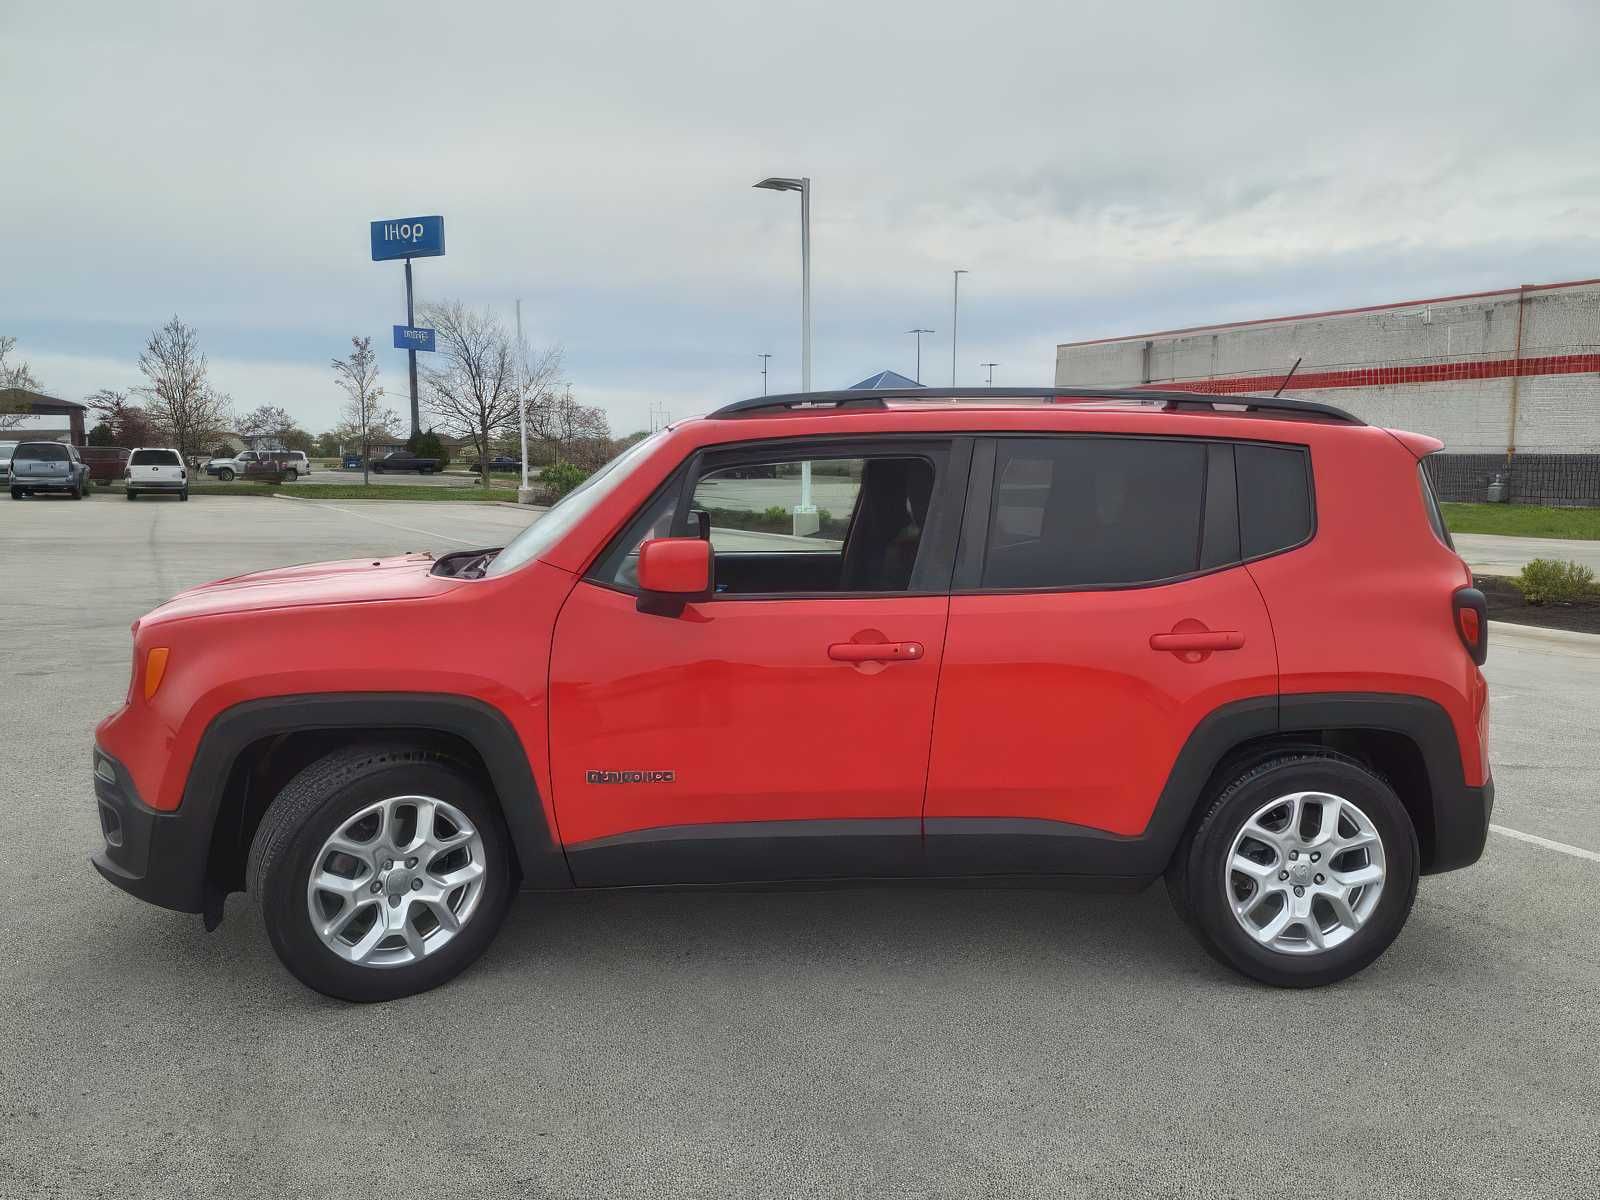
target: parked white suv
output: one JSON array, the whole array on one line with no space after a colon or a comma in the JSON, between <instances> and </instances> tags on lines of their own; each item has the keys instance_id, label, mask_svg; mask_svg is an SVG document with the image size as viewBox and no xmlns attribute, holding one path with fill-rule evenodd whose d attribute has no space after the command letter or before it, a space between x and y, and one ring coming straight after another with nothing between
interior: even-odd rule
<instances>
[{"instance_id":1,"label":"parked white suv","mask_svg":"<svg viewBox=\"0 0 1600 1200\"><path fill-rule=\"evenodd\" d=\"M184 502L189 498L187 467L178 451L170 448L134 448L130 454L125 471L125 493L128 500L136 500L139 494L175 494Z\"/></svg>"}]
</instances>

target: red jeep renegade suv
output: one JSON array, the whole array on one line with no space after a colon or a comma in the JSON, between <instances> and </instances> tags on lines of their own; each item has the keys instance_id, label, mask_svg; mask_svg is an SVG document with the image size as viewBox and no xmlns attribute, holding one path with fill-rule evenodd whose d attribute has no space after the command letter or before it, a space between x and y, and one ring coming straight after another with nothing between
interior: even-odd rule
<instances>
[{"instance_id":1,"label":"red jeep renegade suv","mask_svg":"<svg viewBox=\"0 0 1600 1200\"><path fill-rule=\"evenodd\" d=\"M1296 987L1336 981L1372 963L1401 930L1423 874L1467 866L1482 853L1493 794L1486 745L1486 608L1442 523L1419 459L1441 445L1310 402L1158 392L918 390L756 398L674 426L634 445L502 549L306 565L237 577L183 592L134 625L134 673L125 705L98 727L93 769L105 844L93 860L105 878L143 899L218 922L227 892L252 892L278 955L311 988L357 1001L396 997L440 984L473 962L493 937L516 889L957 879L1141 888L1163 874L1176 909L1213 956L1260 981Z\"/></svg>"}]
</instances>

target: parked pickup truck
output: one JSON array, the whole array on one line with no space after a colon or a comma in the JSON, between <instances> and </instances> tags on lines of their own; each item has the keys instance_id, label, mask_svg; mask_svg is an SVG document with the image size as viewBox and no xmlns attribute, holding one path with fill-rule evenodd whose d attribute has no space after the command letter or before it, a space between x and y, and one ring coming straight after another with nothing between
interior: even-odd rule
<instances>
[{"instance_id":1,"label":"parked pickup truck","mask_svg":"<svg viewBox=\"0 0 1600 1200\"><path fill-rule=\"evenodd\" d=\"M79 457L76 448L59 442L24 442L17 445L11 460L10 495L15 500L43 492L60 492L69 494L74 500L82 500L89 485L89 470Z\"/></svg>"},{"instance_id":2,"label":"parked pickup truck","mask_svg":"<svg viewBox=\"0 0 1600 1200\"><path fill-rule=\"evenodd\" d=\"M125 477L130 451L126 448L102 446L87 446L78 449L77 453L88 469L90 483L101 486L108 486Z\"/></svg>"},{"instance_id":3,"label":"parked pickup truck","mask_svg":"<svg viewBox=\"0 0 1600 1200\"><path fill-rule=\"evenodd\" d=\"M420 457L407 451L399 450L373 460L371 470L378 473L415 471L425 476L441 469L440 459Z\"/></svg>"},{"instance_id":4,"label":"parked pickup truck","mask_svg":"<svg viewBox=\"0 0 1600 1200\"><path fill-rule=\"evenodd\" d=\"M293 481L308 470L308 466L286 451L245 450L230 458L213 458L205 464L205 472L226 482L238 477L259 480L268 476L279 477Z\"/></svg>"}]
</instances>

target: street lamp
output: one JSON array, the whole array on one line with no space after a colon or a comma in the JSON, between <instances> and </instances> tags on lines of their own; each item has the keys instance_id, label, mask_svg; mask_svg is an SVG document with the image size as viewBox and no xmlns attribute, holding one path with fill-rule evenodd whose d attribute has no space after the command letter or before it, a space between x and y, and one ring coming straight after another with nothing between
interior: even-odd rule
<instances>
[{"instance_id":1,"label":"street lamp","mask_svg":"<svg viewBox=\"0 0 1600 1200\"><path fill-rule=\"evenodd\" d=\"M810 178L768 177L752 186L761 189L783 192L799 191L801 201L802 315L801 391L811 392L811 310L810 287ZM816 507L812 501L811 462L801 463L801 498L793 513L795 535L814 534L820 526Z\"/></svg>"},{"instance_id":2,"label":"street lamp","mask_svg":"<svg viewBox=\"0 0 1600 1200\"><path fill-rule=\"evenodd\" d=\"M915 336L916 344L916 369L915 378L916 382L920 383L920 337L924 334L933 334L935 330L923 328L916 328L907 332Z\"/></svg>"},{"instance_id":3,"label":"street lamp","mask_svg":"<svg viewBox=\"0 0 1600 1200\"><path fill-rule=\"evenodd\" d=\"M763 381L763 387L762 396L768 395L768 360L773 356L769 353L762 353L757 356L762 360L761 374Z\"/></svg>"},{"instance_id":4,"label":"street lamp","mask_svg":"<svg viewBox=\"0 0 1600 1200\"><path fill-rule=\"evenodd\" d=\"M956 387L957 340L958 326L959 278L961 274L970 273L965 269L956 269L953 273L952 352L951 386Z\"/></svg>"},{"instance_id":5,"label":"street lamp","mask_svg":"<svg viewBox=\"0 0 1600 1200\"><path fill-rule=\"evenodd\" d=\"M999 364L995 362L986 362L979 365L988 369L987 386L993 386L993 368Z\"/></svg>"}]
</instances>

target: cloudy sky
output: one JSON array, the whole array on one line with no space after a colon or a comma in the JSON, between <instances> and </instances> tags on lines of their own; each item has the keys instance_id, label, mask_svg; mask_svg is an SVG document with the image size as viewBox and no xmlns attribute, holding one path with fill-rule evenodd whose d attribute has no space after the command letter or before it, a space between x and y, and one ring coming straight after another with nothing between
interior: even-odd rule
<instances>
[{"instance_id":1,"label":"cloudy sky","mask_svg":"<svg viewBox=\"0 0 1600 1200\"><path fill-rule=\"evenodd\" d=\"M417 264L418 299L456 298L509 316L519 295L532 339L561 345L576 394L607 407L617 433L645 426L652 404L682 416L760 390L759 352L770 352L773 391L799 387L798 198L751 189L766 174L812 177L816 387L844 386L885 367L912 373L912 326L924 325L924 380L949 380L951 269L963 266L959 379L975 383L992 359L997 383L1049 384L1056 342L1156 328L1600 274L1600 5L1591 0L1348 2L889 2L437 3L1 0L0 325L51 392L68 397L138 383L135 360L147 331L175 313L198 328L216 377L241 410L279 403L314 431L333 423L340 403L327 363L361 333L384 345L404 314L401 267L369 261L368 221L437 211L447 218L449 255ZM385 349L381 363L392 397L405 393L405 355Z\"/></svg>"}]
</instances>

